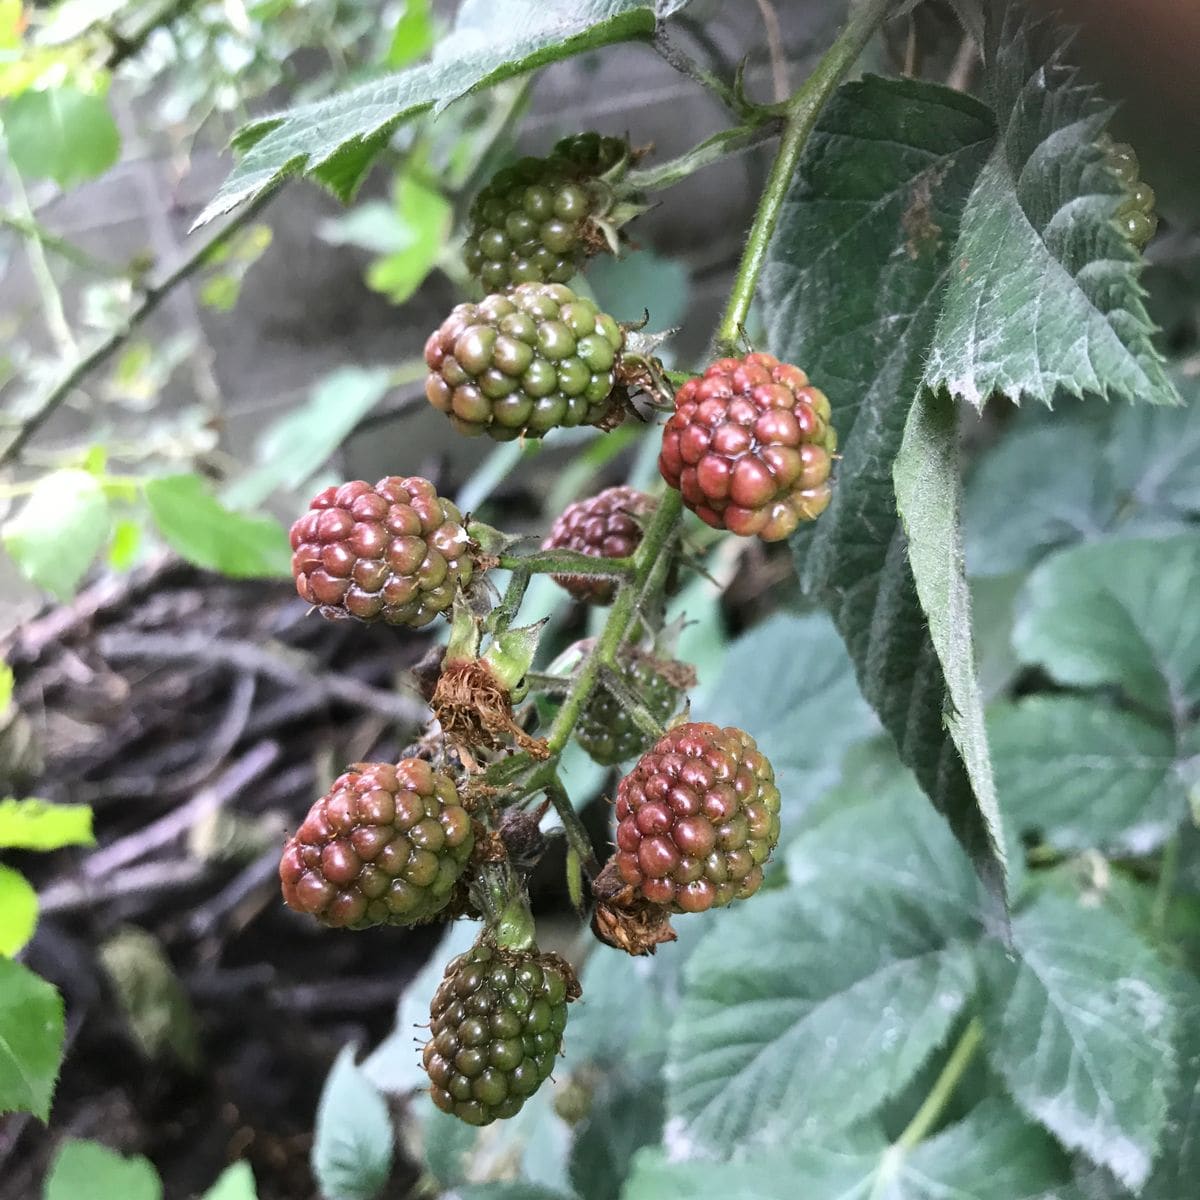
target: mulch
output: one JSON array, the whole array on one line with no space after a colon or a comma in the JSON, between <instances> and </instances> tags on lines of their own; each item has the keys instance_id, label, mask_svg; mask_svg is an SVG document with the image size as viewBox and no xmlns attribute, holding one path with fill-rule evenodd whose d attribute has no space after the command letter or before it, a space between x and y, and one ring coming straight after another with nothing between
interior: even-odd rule
<instances>
[{"instance_id":1,"label":"mulch","mask_svg":"<svg viewBox=\"0 0 1200 1200\"><path fill-rule=\"evenodd\" d=\"M98 1137L112 1147L149 1156L163 1175L167 1200L200 1194L229 1161L246 1157L255 1169L261 1200L306 1200L315 1194L308 1162L312 1123L322 1083L336 1052L348 1041L370 1044L388 1032L400 992L434 947L437 930L328 933L283 908L276 873L281 840L347 762L398 757L428 712L404 672L420 658L430 638L405 631L325 621L309 613L287 584L223 580L165 558L121 579L106 579L20 628L0 648L16 677L16 714L0 733L0 783L5 793L93 805L98 848L11 858L39 890L42 919L24 961L59 987L66 999L68 1048L49 1130L28 1116L0 1117L0 1199L34 1200L49 1160L64 1137ZM191 1066L170 1050L148 1055L135 1036L100 959L100 949L129 925L154 935L184 988L198 1033L199 1052Z\"/></svg>"}]
</instances>

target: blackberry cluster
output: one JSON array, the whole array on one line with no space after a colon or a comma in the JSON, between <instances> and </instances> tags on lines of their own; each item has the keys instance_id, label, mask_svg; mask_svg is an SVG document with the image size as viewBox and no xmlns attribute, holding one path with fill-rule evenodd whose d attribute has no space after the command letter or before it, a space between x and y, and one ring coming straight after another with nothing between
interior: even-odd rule
<instances>
[{"instance_id":1,"label":"blackberry cluster","mask_svg":"<svg viewBox=\"0 0 1200 1200\"><path fill-rule=\"evenodd\" d=\"M625 337L614 319L561 284L521 284L506 294L488 295L482 302L459 304L425 344L425 360L430 371L424 393L432 406L449 416L456 430L469 435L486 434L503 442L522 436L541 437L554 428L603 424L614 412L615 369Z\"/></svg>"},{"instance_id":2,"label":"blackberry cluster","mask_svg":"<svg viewBox=\"0 0 1200 1200\"><path fill-rule=\"evenodd\" d=\"M473 545L455 505L438 495L433 485L423 478L389 476L372 485L360 480L324 489L312 500L309 511L291 526L292 567L298 594L330 618L347 617L413 627L424 626L451 606L457 586L468 584L474 570Z\"/></svg>"},{"instance_id":3,"label":"blackberry cluster","mask_svg":"<svg viewBox=\"0 0 1200 1200\"><path fill-rule=\"evenodd\" d=\"M501 949L481 942L449 964L431 1005L430 1038L423 1050L423 1063L431 1081L430 1097L439 1108L476 1127L512 1116L551 1074L567 1021L567 1004L579 995L579 987L568 965L555 954Z\"/></svg>"},{"instance_id":4,"label":"blackberry cluster","mask_svg":"<svg viewBox=\"0 0 1200 1200\"><path fill-rule=\"evenodd\" d=\"M630 148L625 140L589 132L560 140L547 158L526 157L499 171L477 197L470 212L470 223L463 253L465 265L487 291L499 291L516 284L532 282L565 283L577 273L587 255L604 244L604 238L591 224L611 208L615 196L603 177L630 160Z\"/></svg>"},{"instance_id":5,"label":"blackberry cluster","mask_svg":"<svg viewBox=\"0 0 1200 1200\"><path fill-rule=\"evenodd\" d=\"M472 822L449 775L436 771L424 760L406 758L396 764L358 763L337 779L327 794L317 801L285 848L279 865L283 896L288 905L328 926L358 929L380 924L412 925L436 915L447 905L474 845Z\"/></svg>"}]
</instances>

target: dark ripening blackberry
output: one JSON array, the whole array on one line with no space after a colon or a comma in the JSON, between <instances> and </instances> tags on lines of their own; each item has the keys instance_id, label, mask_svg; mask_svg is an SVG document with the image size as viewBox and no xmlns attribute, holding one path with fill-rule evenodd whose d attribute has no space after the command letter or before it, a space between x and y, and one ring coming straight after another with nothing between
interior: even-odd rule
<instances>
[{"instance_id":1,"label":"dark ripening blackberry","mask_svg":"<svg viewBox=\"0 0 1200 1200\"><path fill-rule=\"evenodd\" d=\"M298 594L330 618L348 617L414 627L424 626L451 606L457 587L466 585L474 571L473 547L456 506L438 495L430 481L417 477L386 477L373 486L361 480L322 490L311 503L309 511L291 526L292 564Z\"/></svg>"},{"instance_id":2,"label":"dark ripening blackberry","mask_svg":"<svg viewBox=\"0 0 1200 1200\"><path fill-rule=\"evenodd\" d=\"M594 689L577 722L575 732L579 745L600 765L615 765L633 758L646 749L653 739L640 728L616 699L601 683ZM651 655L634 652L627 653L620 667L621 680L658 722L665 723L679 708L688 687L695 685L695 673L684 663L658 659Z\"/></svg>"},{"instance_id":3,"label":"dark ripening blackberry","mask_svg":"<svg viewBox=\"0 0 1200 1200\"><path fill-rule=\"evenodd\" d=\"M669 730L619 783L616 804L617 830L615 862L620 876L638 898L677 912L698 912L751 896L763 882L762 870L780 836L780 798L771 765L749 734L739 729L691 722Z\"/></svg>"},{"instance_id":4,"label":"dark ripening blackberry","mask_svg":"<svg viewBox=\"0 0 1200 1200\"><path fill-rule=\"evenodd\" d=\"M430 1096L439 1108L476 1127L514 1115L552 1072L567 1021L567 1005L581 993L570 966L555 954L501 949L481 942L448 964L444 977L433 999L430 1016L430 1038L423 1050L423 1063L431 1081Z\"/></svg>"},{"instance_id":5,"label":"dark ripening blackberry","mask_svg":"<svg viewBox=\"0 0 1200 1200\"><path fill-rule=\"evenodd\" d=\"M596 222L612 211L616 198L609 178L630 161L630 148L624 140L592 133L561 140L546 158L527 157L499 171L478 195L472 207L463 254L466 268L489 291L500 291L515 284L531 282L567 283L580 268L587 256L607 242Z\"/></svg>"},{"instance_id":6,"label":"dark ripening blackberry","mask_svg":"<svg viewBox=\"0 0 1200 1200\"><path fill-rule=\"evenodd\" d=\"M621 486L605 489L596 495L570 504L558 518L543 545L545 550L568 550L598 558L620 558L632 555L642 540L642 524L654 510L655 500L648 495L630 487ZM554 575L553 579L577 600L601 605L610 603L615 596L616 581L600 577L574 575Z\"/></svg>"},{"instance_id":7,"label":"dark ripening blackberry","mask_svg":"<svg viewBox=\"0 0 1200 1200\"><path fill-rule=\"evenodd\" d=\"M295 835L286 844L279 869L285 903L329 926L358 929L380 924L411 925L435 916L448 904L474 845L471 819L449 775L436 771L424 760L407 758L394 765L383 763L357 763L335 781L329 792L315 803Z\"/></svg>"},{"instance_id":8,"label":"dark ripening blackberry","mask_svg":"<svg viewBox=\"0 0 1200 1200\"><path fill-rule=\"evenodd\" d=\"M1116 216L1122 231L1130 242L1139 249L1145 246L1157 231L1158 219L1155 209L1156 197L1152 188L1140 178L1140 170L1136 153L1130 144L1113 142L1107 138L1102 142L1109 167L1118 178L1126 195L1118 206Z\"/></svg>"},{"instance_id":9,"label":"dark ripening blackberry","mask_svg":"<svg viewBox=\"0 0 1200 1200\"><path fill-rule=\"evenodd\" d=\"M506 294L490 295L480 302L459 305L425 343L425 359L430 371L424 391L432 406L449 416L456 430L469 435L485 434L504 442L521 436L540 437L555 428L603 424L615 411L616 366L625 337L616 321L562 284L522 284Z\"/></svg>"},{"instance_id":10,"label":"dark ripening blackberry","mask_svg":"<svg viewBox=\"0 0 1200 1200\"><path fill-rule=\"evenodd\" d=\"M829 478L837 439L830 422L830 403L822 391L810 385L804 372L767 354L753 353L741 359L727 358L716 361L699 377L687 381L675 395L675 410L665 425L659 464L664 481L681 492L685 505L712 527L772 542L788 537L802 520L814 520L828 505L831 495Z\"/></svg>"}]
</instances>

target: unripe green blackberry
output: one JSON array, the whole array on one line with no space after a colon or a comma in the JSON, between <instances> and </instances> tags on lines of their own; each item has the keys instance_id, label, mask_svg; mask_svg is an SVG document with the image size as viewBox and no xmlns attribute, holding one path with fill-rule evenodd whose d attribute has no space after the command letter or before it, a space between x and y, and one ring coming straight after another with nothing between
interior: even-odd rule
<instances>
[{"instance_id":1,"label":"unripe green blackberry","mask_svg":"<svg viewBox=\"0 0 1200 1200\"><path fill-rule=\"evenodd\" d=\"M1116 143L1106 138L1102 141L1109 166L1120 182L1125 192L1125 197L1116 209L1116 216L1123 233L1136 248L1141 249L1147 244L1157 230L1158 220L1155 210L1156 196L1150 185L1141 180L1138 159L1132 146L1126 143Z\"/></svg>"},{"instance_id":2,"label":"unripe green blackberry","mask_svg":"<svg viewBox=\"0 0 1200 1200\"><path fill-rule=\"evenodd\" d=\"M762 884L763 868L780 836L780 793L775 785L773 768L746 731L704 723L688 723L669 730L619 783L616 803L617 851L613 858L620 876L639 899L678 912L698 912L751 896Z\"/></svg>"},{"instance_id":3,"label":"unripe green blackberry","mask_svg":"<svg viewBox=\"0 0 1200 1200\"><path fill-rule=\"evenodd\" d=\"M803 371L766 353L751 353L741 359L727 358L711 363L702 376L688 380L675 395L675 410L665 425L659 465L664 481L681 492L685 505L712 527L772 542L788 537L802 520L814 520L828 506L831 495L829 479L837 436L830 423L830 404L824 393L811 385Z\"/></svg>"},{"instance_id":4,"label":"unripe green blackberry","mask_svg":"<svg viewBox=\"0 0 1200 1200\"><path fill-rule=\"evenodd\" d=\"M430 1096L437 1107L479 1127L514 1115L552 1072L567 1021L567 1004L581 994L573 973L564 960L551 953L502 949L481 942L449 964L431 1004L430 1037L423 1050L423 1063L431 1081Z\"/></svg>"},{"instance_id":5,"label":"unripe green blackberry","mask_svg":"<svg viewBox=\"0 0 1200 1200\"><path fill-rule=\"evenodd\" d=\"M499 171L478 195L470 211L470 222L463 253L465 266L488 291L499 291L515 284L530 282L566 283L578 271L587 255L606 244L606 237L596 222L613 210L616 197L606 174L615 173L630 160L630 148L624 140L591 133L560 140L547 158L526 157Z\"/></svg>"},{"instance_id":6,"label":"unripe green blackberry","mask_svg":"<svg viewBox=\"0 0 1200 1200\"><path fill-rule=\"evenodd\" d=\"M594 689L577 722L575 732L578 742L594 761L601 765L610 766L633 759L655 740L638 727L624 707L601 683ZM658 722L664 723L678 710L688 687L694 684L695 676L690 667L676 661L664 661L640 652L631 652L626 655L620 666L621 678L626 687Z\"/></svg>"},{"instance_id":7,"label":"unripe green blackberry","mask_svg":"<svg viewBox=\"0 0 1200 1200\"><path fill-rule=\"evenodd\" d=\"M433 917L447 905L474 845L472 822L450 776L413 757L395 763L357 763L336 779L329 792L315 803L302 824L286 845L279 866L285 903L329 926L359 929L380 924L411 925Z\"/></svg>"},{"instance_id":8,"label":"unripe green blackberry","mask_svg":"<svg viewBox=\"0 0 1200 1200\"><path fill-rule=\"evenodd\" d=\"M425 389L428 402L449 416L456 429L468 435L484 434L506 442L520 436L541 437L553 428L602 424L615 410L616 367L625 336L615 320L562 284L528 283L475 303L459 304L425 344L425 360L430 370Z\"/></svg>"},{"instance_id":9,"label":"unripe green blackberry","mask_svg":"<svg viewBox=\"0 0 1200 1200\"><path fill-rule=\"evenodd\" d=\"M570 504L558 517L542 547L547 550L568 550L598 558L619 558L631 556L642 541L642 522L654 511L654 498L634 488L618 486L605 489L595 495ZM601 605L610 603L616 594L616 582L610 578L580 575L554 575L554 581L568 591L575 600Z\"/></svg>"},{"instance_id":10,"label":"unripe green blackberry","mask_svg":"<svg viewBox=\"0 0 1200 1200\"><path fill-rule=\"evenodd\" d=\"M475 550L455 505L438 495L432 483L419 477L392 477L372 485L360 480L326 488L312 500L309 511L291 526L292 566L298 594L329 618L353 617L366 622L380 620L393 625L424 626L451 606L457 588L472 579Z\"/></svg>"}]
</instances>

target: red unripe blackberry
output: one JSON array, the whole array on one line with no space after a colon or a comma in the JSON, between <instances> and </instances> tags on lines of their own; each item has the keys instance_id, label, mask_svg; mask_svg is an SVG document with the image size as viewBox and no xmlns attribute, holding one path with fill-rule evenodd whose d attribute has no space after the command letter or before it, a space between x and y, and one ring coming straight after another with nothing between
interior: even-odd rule
<instances>
[{"instance_id":1,"label":"red unripe blackberry","mask_svg":"<svg viewBox=\"0 0 1200 1200\"><path fill-rule=\"evenodd\" d=\"M431 1080L430 1097L439 1108L477 1127L514 1115L552 1072L567 1021L567 1004L581 993L572 970L558 955L505 949L479 943L449 964L431 1005L430 1038L423 1050L423 1064Z\"/></svg>"},{"instance_id":2,"label":"red unripe blackberry","mask_svg":"<svg viewBox=\"0 0 1200 1200\"><path fill-rule=\"evenodd\" d=\"M391 476L373 485L358 480L327 488L312 500L309 511L291 526L292 563L298 594L330 618L352 617L420 628L451 606L457 588L469 581L474 571L473 547L456 506L438 495L432 483L422 478Z\"/></svg>"},{"instance_id":3,"label":"red unripe blackberry","mask_svg":"<svg viewBox=\"0 0 1200 1200\"><path fill-rule=\"evenodd\" d=\"M448 415L457 431L470 435L486 433L495 440L508 441L520 436L541 437L553 428L601 424L614 413L617 363L625 336L614 319L564 285L527 283L478 302L459 304L425 343L425 360L430 372L424 389L431 406Z\"/></svg>"},{"instance_id":4,"label":"red unripe blackberry","mask_svg":"<svg viewBox=\"0 0 1200 1200\"><path fill-rule=\"evenodd\" d=\"M620 558L632 555L642 540L642 524L654 510L655 500L648 495L625 485L606 489L595 495L569 505L556 520L542 548L548 550L568 550L598 558ZM582 575L554 575L553 579L577 600L601 605L611 603L616 591L616 580Z\"/></svg>"},{"instance_id":5,"label":"red unripe blackberry","mask_svg":"<svg viewBox=\"0 0 1200 1200\"><path fill-rule=\"evenodd\" d=\"M830 403L824 393L810 384L804 372L767 354L753 353L741 359L722 358L682 386L675 396L675 410L665 426L659 464L664 480L682 493L685 505L712 527L770 542L788 537L802 520L814 520L830 503L830 473L837 437L830 424Z\"/></svg>"},{"instance_id":6,"label":"red unripe blackberry","mask_svg":"<svg viewBox=\"0 0 1200 1200\"><path fill-rule=\"evenodd\" d=\"M526 157L500 170L476 197L471 209L469 227L463 250L464 263L487 291L498 291L522 282L567 282L581 267L586 257L607 242L601 230L588 228L612 212L617 197L604 175L624 173L617 168L630 161L630 148L625 140L591 133L560 140L546 158Z\"/></svg>"},{"instance_id":7,"label":"red unripe blackberry","mask_svg":"<svg viewBox=\"0 0 1200 1200\"><path fill-rule=\"evenodd\" d=\"M285 903L329 926L359 929L380 924L411 925L434 916L447 905L474 845L471 819L449 775L435 770L424 760L407 758L394 765L383 763L357 763L335 781L329 792L315 803L294 836L288 840L281 859L280 876Z\"/></svg>"},{"instance_id":8,"label":"red unripe blackberry","mask_svg":"<svg viewBox=\"0 0 1200 1200\"><path fill-rule=\"evenodd\" d=\"M617 850L614 859L618 872L639 899L679 912L698 912L751 896L762 885L763 868L780 836L780 793L775 785L773 768L746 731L704 723L688 723L669 730L619 783L616 802Z\"/></svg>"}]
</instances>

